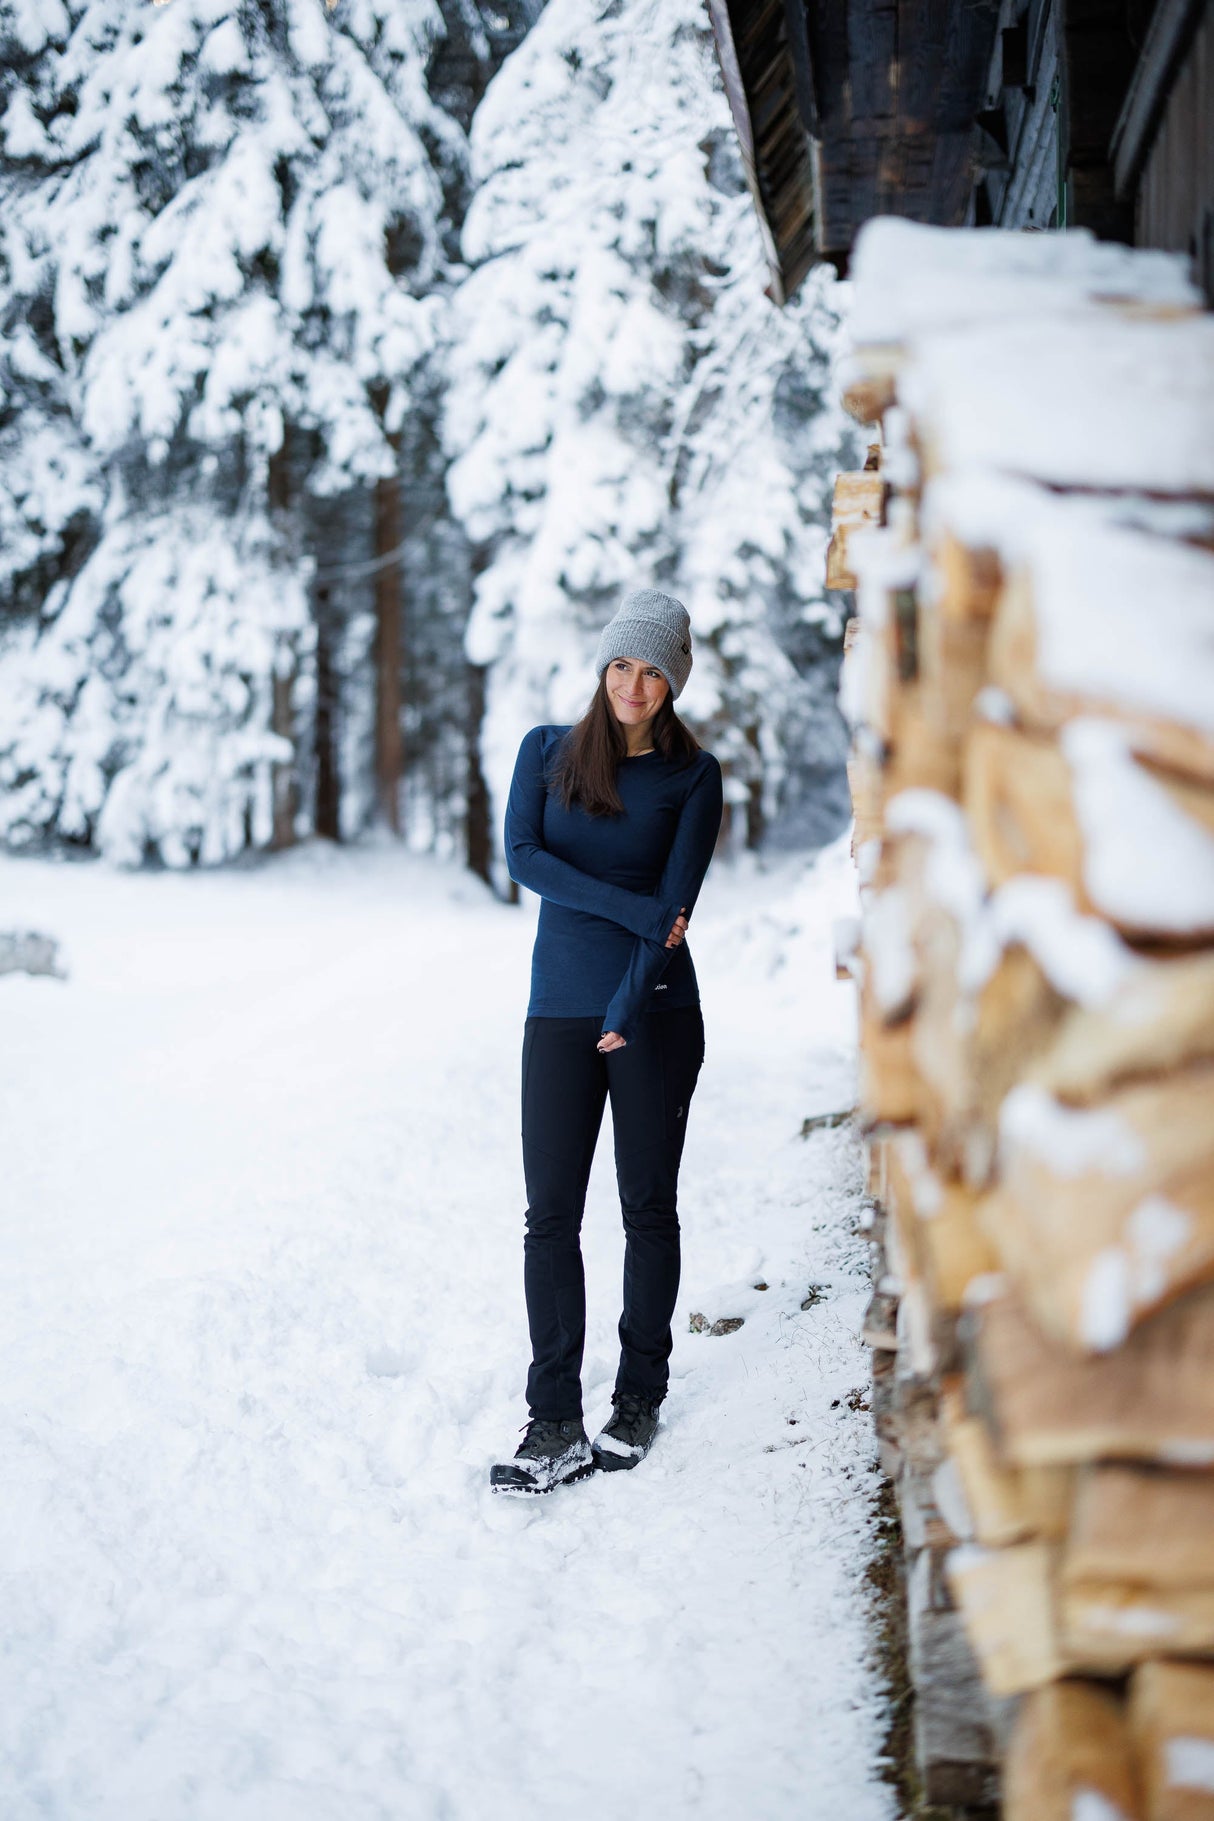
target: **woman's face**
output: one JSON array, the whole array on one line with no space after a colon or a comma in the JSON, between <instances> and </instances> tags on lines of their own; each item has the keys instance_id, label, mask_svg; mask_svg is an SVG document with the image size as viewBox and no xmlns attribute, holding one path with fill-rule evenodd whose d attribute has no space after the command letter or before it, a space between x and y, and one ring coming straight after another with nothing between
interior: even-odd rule
<instances>
[{"instance_id":1,"label":"woman's face","mask_svg":"<svg viewBox=\"0 0 1214 1821\"><path fill-rule=\"evenodd\" d=\"M670 686L662 672L654 666L630 658L617 658L607 666L606 677L608 698L617 719L625 726L640 726L651 720L669 694Z\"/></svg>"}]
</instances>

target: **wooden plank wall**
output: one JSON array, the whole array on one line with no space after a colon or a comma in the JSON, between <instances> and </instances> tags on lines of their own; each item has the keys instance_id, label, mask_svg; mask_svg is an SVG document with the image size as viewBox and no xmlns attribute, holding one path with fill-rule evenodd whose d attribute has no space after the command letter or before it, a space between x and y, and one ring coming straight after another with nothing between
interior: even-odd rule
<instances>
[{"instance_id":1,"label":"wooden plank wall","mask_svg":"<svg viewBox=\"0 0 1214 1821\"><path fill-rule=\"evenodd\" d=\"M1055 8L1048 4L1032 8L1025 22L1027 53L1024 86L1002 87L1009 137L1009 169L988 172L985 186L989 200L989 220L1001 226L1045 228L1054 224L1058 194L1059 128L1057 100L1059 65ZM993 87L996 94L1000 92L1002 68L998 69Z\"/></svg>"},{"instance_id":2,"label":"wooden plank wall","mask_svg":"<svg viewBox=\"0 0 1214 1821\"><path fill-rule=\"evenodd\" d=\"M1214 7L1208 6L1171 93L1158 133L1139 182L1134 236L1137 244L1191 252L1195 262L1195 276L1214 305Z\"/></svg>"}]
</instances>

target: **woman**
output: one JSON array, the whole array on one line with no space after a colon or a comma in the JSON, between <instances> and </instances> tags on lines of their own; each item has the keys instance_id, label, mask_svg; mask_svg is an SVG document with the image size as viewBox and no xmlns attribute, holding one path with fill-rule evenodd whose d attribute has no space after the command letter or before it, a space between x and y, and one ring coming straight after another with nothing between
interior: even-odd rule
<instances>
[{"instance_id":1,"label":"woman","mask_svg":"<svg viewBox=\"0 0 1214 1821\"><path fill-rule=\"evenodd\" d=\"M684 937L720 829L722 801L720 765L700 747L673 710L692 664L689 617L681 603L657 591L628 594L601 636L597 656L598 689L584 718L572 728L538 726L522 741L506 810L506 849L511 877L542 896L523 1049L522 1138L528 1205L524 1255L525 1292L533 1356L526 1389L531 1418L515 1457L490 1469L494 1490L540 1494L595 1470L633 1468L650 1449L666 1387L680 1265L676 1191L688 1109L702 1062L704 1041L696 978ZM585 1331L585 1290L579 1235L591 1163L607 1096L611 1100L617 1174L625 1231L621 1351L611 1418L590 1446L583 1424L580 1375Z\"/></svg>"}]
</instances>

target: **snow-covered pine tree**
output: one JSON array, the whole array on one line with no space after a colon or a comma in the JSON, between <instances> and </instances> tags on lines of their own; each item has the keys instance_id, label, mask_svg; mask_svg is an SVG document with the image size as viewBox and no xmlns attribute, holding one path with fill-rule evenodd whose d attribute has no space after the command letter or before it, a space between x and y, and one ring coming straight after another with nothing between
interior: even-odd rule
<instances>
[{"instance_id":1,"label":"snow-covered pine tree","mask_svg":"<svg viewBox=\"0 0 1214 1821\"><path fill-rule=\"evenodd\" d=\"M432 0L345 0L330 18L320 0L179 0L155 10L144 0L0 0L0 538L0 839L80 841L121 859L216 860L312 821L293 799L319 787L302 762L339 763L315 738L333 719L320 694L371 660L375 620L335 583L313 614L309 571L369 556L388 519L411 377L432 344L444 187L463 158L463 133L427 96L426 69L443 24Z\"/></svg>"},{"instance_id":2,"label":"snow-covered pine tree","mask_svg":"<svg viewBox=\"0 0 1214 1821\"><path fill-rule=\"evenodd\" d=\"M847 815L840 779L843 742L833 703L839 620L821 590L831 475L851 457L851 431L825 398L838 323L832 280L813 275L796 306L779 313L766 301L760 238L744 183L700 0L555 0L491 85L472 128L474 195L463 242L473 272L461 288L446 429L452 506L475 544L478 573L467 650L485 670L488 700L481 747L495 806L500 809L519 736L534 721L575 718L591 691L594 633L628 585L665 585L687 601L697 640L697 667L680 705L725 763L736 839L753 842L782 816L813 837L831 833Z\"/></svg>"}]
</instances>

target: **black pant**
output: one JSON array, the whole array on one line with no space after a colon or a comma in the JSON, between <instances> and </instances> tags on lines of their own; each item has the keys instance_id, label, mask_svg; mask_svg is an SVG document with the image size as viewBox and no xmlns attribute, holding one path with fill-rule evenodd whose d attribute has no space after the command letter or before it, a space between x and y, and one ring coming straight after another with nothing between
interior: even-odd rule
<instances>
[{"instance_id":1,"label":"black pant","mask_svg":"<svg viewBox=\"0 0 1214 1821\"><path fill-rule=\"evenodd\" d=\"M602 1018L531 1017L526 1020L522 1068L522 1138L528 1206L523 1274L534 1363L528 1375L527 1398L532 1417L560 1420L582 1416L580 1376L585 1336L585 1294L580 1232L588 1180L606 1098L611 1098L617 1177L626 1236L617 1389L660 1401L668 1384L672 1317L681 1275L677 1183L689 1105L704 1056L704 1032L700 1008L696 1006L652 1010L635 1039L609 1056L597 1052Z\"/></svg>"}]
</instances>

